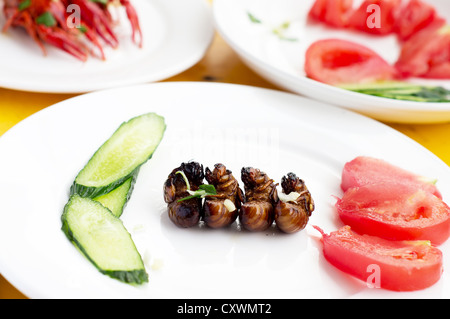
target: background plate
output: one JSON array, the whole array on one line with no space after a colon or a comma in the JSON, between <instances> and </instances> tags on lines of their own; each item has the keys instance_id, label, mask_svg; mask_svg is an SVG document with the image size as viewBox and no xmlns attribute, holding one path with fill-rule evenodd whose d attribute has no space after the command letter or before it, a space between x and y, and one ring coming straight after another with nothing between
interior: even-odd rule
<instances>
[{"instance_id":1,"label":"background plate","mask_svg":"<svg viewBox=\"0 0 450 319\"><path fill-rule=\"evenodd\" d=\"M115 29L119 39L119 49L105 48L106 61L91 57L84 63L57 49L48 46L48 55L44 56L39 46L20 29L11 29L4 33L0 33L0 86L7 88L20 90L53 93L75 93L162 80L184 71L196 63L203 57L213 38L214 32L211 11L207 2L203 0L134 0L133 3L139 16L144 39L142 50L131 41L131 29L124 13L119 16L120 25ZM0 27L4 24L4 15L0 13ZM1 8L4 0L0 0Z\"/></svg>"},{"instance_id":2,"label":"background plate","mask_svg":"<svg viewBox=\"0 0 450 319\"><path fill-rule=\"evenodd\" d=\"M0 137L0 269L3 276L30 298L247 298L408 297L450 297L449 284L450 277L446 271L441 280L431 288L415 293L395 293L379 289L372 289L332 267L323 259L317 233L311 225L318 225L328 232L342 226L335 213L333 195L341 196L340 177L344 163L359 155L379 157L423 175L439 178L438 185L445 197L450 193L450 172L448 167L428 151L403 135L375 121L349 111L286 93L250 87L224 84L171 82L152 84L86 94L60 103L34 114ZM76 175L95 151L123 121L145 112L156 112L166 117L167 129L164 139L151 160L142 167L131 199L122 218L143 257L151 282L140 287L129 286L99 273L67 239L61 230L60 216L67 201L69 188ZM203 227L179 230L168 218L162 194L163 183L173 168L188 160L196 160L209 167L220 161L233 171L239 181L242 166L253 166L261 169L278 182L291 170L306 181L317 206L306 230L290 235L280 233L275 227L260 233L241 231L234 225L228 229L214 230ZM450 251L447 243L442 246L445 268L449 265Z\"/></svg>"},{"instance_id":3,"label":"background plate","mask_svg":"<svg viewBox=\"0 0 450 319\"><path fill-rule=\"evenodd\" d=\"M425 103L395 100L376 97L348 91L312 80L305 76L304 67L304 55L310 44L320 39L329 38L338 38L350 40L366 46L374 50L392 64L396 61L400 51L400 47L394 35L382 37L371 36L366 34L333 29L320 25L307 25L307 14L315 0L305 0L301 1L291 0L214 0L213 5L214 18L217 29L221 35L243 60L250 67L259 74L276 85L293 92L325 102L353 110L383 121L405 123L429 123L450 121L450 103ZM440 15L450 21L450 2L443 0L426 0L436 7ZM274 34L273 30L286 22L290 22L288 30L284 31L283 36L297 41L287 41ZM450 88L450 81L422 80L413 79L413 82L442 86ZM249 13L261 20L261 24L252 23L248 15Z\"/></svg>"}]
</instances>

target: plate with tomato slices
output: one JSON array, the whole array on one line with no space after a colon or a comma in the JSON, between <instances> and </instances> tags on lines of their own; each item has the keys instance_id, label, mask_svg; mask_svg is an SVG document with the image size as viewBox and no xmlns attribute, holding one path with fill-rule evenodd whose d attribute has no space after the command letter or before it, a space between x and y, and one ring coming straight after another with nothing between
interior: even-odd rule
<instances>
[{"instance_id":1,"label":"plate with tomato slices","mask_svg":"<svg viewBox=\"0 0 450 319\"><path fill-rule=\"evenodd\" d=\"M450 298L450 274L447 268L450 262L450 240L445 228L450 217L440 199L448 203L450 191L450 168L420 145L384 124L347 110L285 92L232 84L167 82L120 88L85 94L49 107L24 120L0 137L0 189L2 208L0 212L0 271L5 278L30 298L155 298L206 299L269 298L348 298L369 297L392 298ZM64 234L62 216L75 178L99 147L108 140L122 123L150 111L162 116L166 124L164 135L152 158L141 167L131 195L119 218L134 242L148 274L148 283L130 285L101 273ZM214 228L199 222L188 228L180 227L171 219L164 191L172 171L191 160L213 170L217 163L225 164L244 190L242 168L251 167L262 170L276 183L280 197L283 177L292 173L303 180L314 201L314 208L304 229L287 234L275 223L263 230L246 231L238 220L224 228ZM388 187L382 194L398 206L405 201L419 213L412 227L403 227L396 211L382 214L389 202L379 206L369 195L379 193L378 186L363 194L354 191L356 186L374 182L377 178L408 182L394 193ZM354 221L345 218L358 201L372 210L374 218L362 210ZM358 244L349 249L344 244L351 233L345 227L346 223L366 234L350 238ZM418 179L415 174L437 180L434 186L426 186L429 180ZM420 224L427 225L427 231L417 236ZM353 256L351 269L343 256ZM383 281L377 286L377 265ZM397 227L391 227L384 217L389 217ZM430 217L420 219L428 213L423 207L431 208ZM411 219L411 213L401 211L402 215ZM338 212L336 206L337 198L341 199ZM126 153L134 149L131 144ZM367 278L359 280L361 273Z\"/></svg>"},{"instance_id":2,"label":"plate with tomato slices","mask_svg":"<svg viewBox=\"0 0 450 319\"><path fill-rule=\"evenodd\" d=\"M395 1L377 0L353 1L333 0L279 1L263 0L259 1L245 0L218 0L213 2L213 12L216 26L220 34L250 68L279 87L295 93L352 110L385 122L410 123L434 123L450 121L450 2L443 0L415 0Z\"/></svg>"}]
</instances>

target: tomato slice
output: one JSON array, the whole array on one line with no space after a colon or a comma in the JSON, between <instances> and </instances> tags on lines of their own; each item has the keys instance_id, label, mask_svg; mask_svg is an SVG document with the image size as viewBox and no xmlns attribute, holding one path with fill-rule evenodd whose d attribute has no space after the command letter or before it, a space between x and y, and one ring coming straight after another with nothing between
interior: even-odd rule
<instances>
[{"instance_id":1,"label":"tomato slice","mask_svg":"<svg viewBox=\"0 0 450 319\"><path fill-rule=\"evenodd\" d=\"M395 79L397 74L395 68L390 65L381 57L377 53L366 47L349 41L337 39L320 40L312 44L307 50L305 58L305 71L308 77L315 80L332 85L360 83L369 83L377 81Z\"/></svg>"},{"instance_id":2,"label":"tomato slice","mask_svg":"<svg viewBox=\"0 0 450 319\"><path fill-rule=\"evenodd\" d=\"M442 62L442 63L431 66L427 73L421 76L424 78L437 79L450 79L450 58L448 62Z\"/></svg>"},{"instance_id":3,"label":"tomato slice","mask_svg":"<svg viewBox=\"0 0 450 319\"><path fill-rule=\"evenodd\" d=\"M381 159L365 156L359 156L345 164L342 172L341 187L344 192L351 188L363 186L368 184L372 184L385 182L396 183L403 183L431 193L442 199L442 195L434 183L436 181L410 172Z\"/></svg>"},{"instance_id":4,"label":"tomato slice","mask_svg":"<svg viewBox=\"0 0 450 319\"><path fill-rule=\"evenodd\" d=\"M394 32L394 27L400 8L401 0L365 0L358 9L355 10L349 19L349 27L371 34L378 35L386 35Z\"/></svg>"},{"instance_id":5,"label":"tomato slice","mask_svg":"<svg viewBox=\"0 0 450 319\"><path fill-rule=\"evenodd\" d=\"M346 191L341 199L337 199L336 206L337 212L343 223L352 227L356 232L380 237L392 240L428 240L436 245L440 245L450 237L450 209L442 200L430 193L410 185L390 183L378 183L352 188Z\"/></svg>"},{"instance_id":6,"label":"tomato slice","mask_svg":"<svg viewBox=\"0 0 450 319\"><path fill-rule=\"evenodd\" d=\"M442 79L450 79L450 26L443 26L439 21L436 21L430 26L413 36L403 44L399 58L395 65L400 74L404 77L418 77Z\"/></svg>"},{"instance_id":7,"label":"tomato slice","mask_svg":"<svg viewBox=\"0 0 450 319\"><path fill-rule=\"evenodd\" d=\"M323 253L326 260L339 269L371 285L377 287L397 291L413 291L428 288L439 280L443 271L443 257L442 252L425 241L403 242L385 240L374 236L360 235L352 231L349 226L345 226L337 231L326 234L320 228L314 227L322 233Z\"/></svg>"},{"instance_id":8,"label":"tomato slice","mask_svg":"<svg viewBox=\"0 0 450 319\"><path fill-rule=\"evenodd\" d=\"M339 28L348 26L348 19L350 14L352 10L353 0L316 0L310 10L308 14L309 19L313 21L317 21L322 22L330 26Z\"/></svg>"},{"instance_id":9,"label":"tomato slice","mask_svg":"<svg viewBox=\"0 0 450 319\"><path fill-rule=\"evenodd\" d=\"M437 22L444 26L446 20L440 17L439 17L434 7L420 0L410 0L403 9L402 8L394 27L396 33L401 41L405 41L418 32L424 29L434 23Z\"/></svg>"}]
</instances>

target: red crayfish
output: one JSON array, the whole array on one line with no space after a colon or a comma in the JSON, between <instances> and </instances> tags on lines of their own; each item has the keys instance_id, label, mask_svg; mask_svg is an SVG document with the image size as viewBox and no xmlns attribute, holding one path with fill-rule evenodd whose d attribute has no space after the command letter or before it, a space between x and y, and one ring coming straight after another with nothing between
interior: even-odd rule
<instances>
[{"instance_id":1,"label":"red crayfish","mask_svg":"<svg viewBox=\"0 0 450 319\"><path fill-rule=\"evenodd\" d=\"M28 34L40 47L46 53L44 43L52 45L85 62L90 54L94 55L94 47L98 50L100 58L105 59L105 55L102 47L103 43L114 48L118 46L118 39L113 30L114 20L109 10L110 6L114 5L124 7L132 29L132 38L135 43L142 47L142 34L137 13L129 0L3 0L3 12L6 18L6 22L2 29L4 33L11 27L23 27Z\"/></svg>"}]
</instances>

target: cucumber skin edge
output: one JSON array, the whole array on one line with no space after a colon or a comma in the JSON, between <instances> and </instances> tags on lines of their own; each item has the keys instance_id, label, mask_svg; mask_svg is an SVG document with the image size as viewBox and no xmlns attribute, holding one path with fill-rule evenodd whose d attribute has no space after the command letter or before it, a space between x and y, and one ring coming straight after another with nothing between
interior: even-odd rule
<instances>
[{"instance_id":1,"label":"cucumber skin edge","mask_svg":"<svg viewBox=\"0 0 450 319\"><path fill-rule=\"evenodd\" d=\"M119 179L108 185L100 187L91 186L87 186L79 184L75 180L70 188L69 197L76 194L82 197L94 198L100 196L107 194L115 189L119 186L123 184L124 182L130 178L133 178L132 185L133 188L140 170L141 166L147 162L151 157L148 160L140 165L133 171L129 174Z\"/></svg>"},{"instance_id":2,"label":"cucumber skin edge","mask_svg":"<svg viewBox=\"0 0 450 319\"><path fill-rule=\"evenodd\" d=\"M119 218L122 216L122 215L128 203L131 198L132 194L134 190L135 182L136 184L138 174L136 174L132 179L130 186L128 190L127 195L125 201L122 206L120 214L116 217Z\"/></svg>"},{"instance_id":3,"label":"cucumber skin edge","mask_svg":"<svg viewBox=\"0 0 450 319\"><path fill-rule=\"evenodd\" d=\"M123 204L120 212L116 217L119 218L121 217L128 203L131 198L134 188L137 178L138 174L135 174L132 178L129 189L128 190L127 195ZM127 180L124 181L124 182L125 183ZM121 185L117 186L120 187Z\"/></svg>"},{"instance_id":4,"label":"cucumber skin edge","mask_svg":"<svg viewBox=\"0 0 450 319\"><path fill-rule=\"evenodd\" d=\"M105 270L100 268L91 258L87 253L81 244L77 241L70 228L65 217L71 200L69 199L68 203L65 205L63 213L61 216L62 225L61 229L66 236L82 253L100 272L112 278L117 279L123 282L131 284L140 284L147 283L149 280L148 275L145 269L139 269L128 271L119 271ZM112 216L116 217L110 212Z\"/></svg>"}]
</instances>

